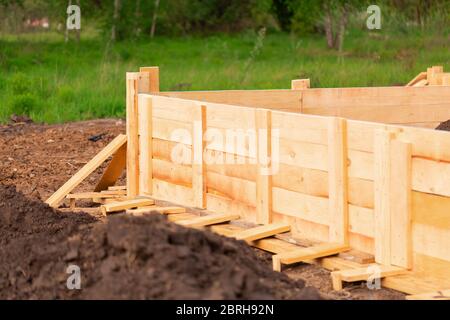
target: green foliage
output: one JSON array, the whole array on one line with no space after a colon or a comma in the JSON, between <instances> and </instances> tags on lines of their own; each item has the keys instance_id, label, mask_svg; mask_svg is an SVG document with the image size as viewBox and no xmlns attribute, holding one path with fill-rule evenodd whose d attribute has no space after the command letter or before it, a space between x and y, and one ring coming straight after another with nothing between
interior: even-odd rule
<instances>
[{"instance_id":1,"label":"green foliage","mask_svg":"<svg viewBox=\"0 0 450 320\"><path fill-rule=\"evenodd\" d=\"M18 115L30 115L33 110L37 110L39 105L39 102L37 98L30 93L23 93L25 94L20 94L13 96L11 103L11 112Z\"/></svg>"}]
</instances>

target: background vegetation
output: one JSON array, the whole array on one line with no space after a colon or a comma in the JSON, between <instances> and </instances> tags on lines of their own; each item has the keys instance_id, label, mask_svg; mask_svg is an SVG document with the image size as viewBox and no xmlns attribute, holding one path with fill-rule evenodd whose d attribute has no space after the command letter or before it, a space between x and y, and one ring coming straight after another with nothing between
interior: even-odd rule
<instances>
[{"instance_id":1,"label":"background vegetation","mask_svg":"<svg viewBox=\"0 0 450 320\"><path fill-rule=\"evenodd\" d=\"M124 117L125 72L137 70L139 66L160 65L162 90L179 90L253 88L289 88L291 78L311 78L313 87L371 86L402 85L428 66L441 64L449 68L450 36L450 0L391 0L377 1L382 11L382 29L370 31L366 27L368 1L240 0L81 0L59 1L31 0L0 0L0 122L7 122L12 114L26 114L34 120L50 123L102 117ZM82 16L81 32L65 30L67 4L80 4ZM43 27L48 20L49 28Z\"/></svg>"}]
</instances>

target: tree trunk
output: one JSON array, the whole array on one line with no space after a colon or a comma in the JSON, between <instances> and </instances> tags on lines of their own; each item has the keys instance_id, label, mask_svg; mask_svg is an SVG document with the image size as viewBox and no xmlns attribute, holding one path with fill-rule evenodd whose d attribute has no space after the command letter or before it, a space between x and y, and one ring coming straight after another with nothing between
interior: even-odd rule
<instances>
[{"instance_id":1,"label":"tree trunk","mask_svg":"<svg viewBox=\"0 0 450 320\"><path fill-rule=\"evenodd\" d=\"M155 4L153 16L151 28L150 37L153 38L155 34L156 24L157 17L160 1L161 0L155 0Z\"/></svg>"},{"instance_id":2,"label":"tree trunk","mask_svg":"<svg viewBox=\"0 0 450 320\"><path fill-rule=\"evenodd\" d=\"M339 52L342 52L344 39L346 28L348 21L348 16L349 10L347 5L343 5L342 9L342 13L340 21L339 26L338 34L336 35L337 39L335 43L336 47L336 50L337 48Z\"/></svg>"},{"instance_id":3,"label":"tree trunk","mask_svg":"<svg viewBox=\"0 0 450 320\"><path fill-rule=\"evenodd\" d=\"M330 8L326 2L324 2L324 10L325 14L324 19L324 25L326 36L327 42L327 46L331 49L335 47L335 43L333 35L333 31L332 16Z\"/></svg>"},{"instance_id":4,"label":"tree trunk","mask_svg":"<svg viewBox=\"0 0 450 320\"><path fill-rule=\"evenodd\" d=\"M113 21L111 31L111 39L112 41L116 41L117 37L117 23L119 18L120 0L114 0L114 6Z\"/></svg>"}]
</instances>

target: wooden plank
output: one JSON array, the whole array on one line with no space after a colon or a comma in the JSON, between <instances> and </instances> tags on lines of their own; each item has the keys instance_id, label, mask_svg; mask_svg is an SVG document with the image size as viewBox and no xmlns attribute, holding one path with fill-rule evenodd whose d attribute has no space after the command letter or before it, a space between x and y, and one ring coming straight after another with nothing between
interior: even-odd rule
<instances>
[{"instance_id":1,"label":"wooden plank","mask_svg":"<svg viewBox=\"0 0 450 320\"><path fill-rule=\"evenodd\" d=\"M406 86L412 86L418 82L422 80L426 80L427 76L427 72L422 72L420 73L409 82Z\"/></svg>"},{"instance_id":2,"label":"wooden plank","mask_svg":"<svg viewBox=\"0 0 450 320\"><path fill-rule=\"evenodd\" d=\"M273 188L273 211L312 222L329 226L329 200L326 198L317 197L290 191L278 188Z\"/></svg>"},{"instance_id":3,"label":"wooden plank","mask_svg":"<svg viewBox=\"0 0 450 320\"><path fill-rule=\"evenodd\" d=\"M127 148L126 143L120 147L115 153L111 161L108 165L101 178L94 189L94 192L98 192L107 189L115 184L122 174L126 167L126 162Z\"/></svg>"},{"instance_id":4,"label":"wooden plank","mask_svg":"<svg viewBox=\"0 0 450 320\"><path fill-rule=\"evenodd\" d=\"M94 171L107 159L113 154L128 141L126 135L119 135L113 140L102 150L73 176L50 197L45 202L52 207L57 207L64 197L77 187L82 181Z\"/></svg>"},{"instance_id":5,"label":"wooden plank","mask_svg":"<svg viewBox=\"0 0 450 320\"><path fill-rule=\"evenodd\" d=\"M329 241L348 245L349 208L348 201L348 174L347 169L348 165L347 146L347 132L345 119L335 118L330 118L328 130L328 156L329 192Z\"/></svg>"},{"instance_id":6,"label":"wooden plank","mask_svg":"<svg viewBox=\"0 0 450 320\"><path fill-rule=\"evenodd\" d=\"M248 222L252 223L256 223L256 208L243 202L230 199L217 194L207 193L207 207L208 211L217 213L221 213L225 214L230 212L238 214L244 219Z\"/></svg>"},{"instance_id":7,"label":"wooden plank","mask_svg":"<svg viewBox=\"0 0 450 320\"><path fill-rule=\"evenodd\" d=\"M181 205L188 206L193 206L193 194L192 189L184 186L172 184L172 183L154 178L153 181L153 194L152 196L158 199L168 201L174 201L176 198L176 203Z\"/></svg>"},{"instance_id":8,"label":"wooden plank","mask_svg":"<svg viewBox=\"0 0 450 320\"><path fill-rule=\"evenodd\" d=\"M393 265L409 269L412 268L412 229L411 196L411 144L402 142L397 140L393 140L390 145L390 163L391 167L390 169L391 175L389 191L390 201L390 219L391 255L391 262Z\"/></svg>"},{"instance_id":9,"label":"wooden plank","mask_svg":"<svg viewBox=\"0 0 450 320\"><path fill-rule=\"evenodd\" d=\"M177 222L179 224L186 227L197 228L205 227L207 226L221 223L240 219L240 216L236 214L216 214L212 215L202 216L200 217L188 220L184 220Z\"/></svg>"},{"instance_id":10,"label":"wooden plank","mask_svg":"<svg viewBox=\"0 0 450 320\"><path fill-rule=\"evenodd\" d=\"M272 222L272 175L272 171L274 164L272 161L271 124L271 113L269 110L259 109L255 111L256 134L257 136L256 142L258 167L258 173L256 181L256 207L257 213L256 220L258 224L268 224Z\"/></svg>"},{"instance_id":11,"label":"wooden plank","mask_svg":"<svg viewBox=\"0 0 450 320\"><path fill-rule=\"evenodd\" d=\"M111 194L96 192L86 192L82 193L69 194L65 197L68 199L85 199L104 198L116 198L119 196L116 194Z\"/></svg>"},{"instance_id":12,"label":"wooden plank","mask_svg":"<svg viewBox=\"0 0 450 320\"><path fill-rule=\"evenodd\" d=\"M450 118L450 92L444 86L429 86L425 87L384 87L362 88L341 88L311 89L302 91L303 95L302 106L303 113L320 115L337 116L349 119L371 121L387 123L419 122L424 121L442 121Z\"/></svg>"},{"instance_id":13,"label":"wooden plank","mask_svg":"<svg viewBox=\"0 0 450 320\"><path fill-rule=\"evenodd\" d=\"M126 190L126 186L110 186L109 185L108 190Z\"/></svg>"},{"instance_id":14,"label":"wooden plank","mask_svg":"<svg viewBox=\"0 0 450 320\"><path fill-rule=\"evenodd\" d=\"M444 229L450 229L450 221L449 217L450 205L450 197L447 197L430 194L419 192L412 192L412 219L414 223L433 226L437 228Z\"/></svg>"},{"instance_id":15,"label":"wooden plank","mask_svg":"<svg viewBox=\"0 0 450 320\"><path fill-rule=\"evenodd\" d=\"M296 79L291 81L291 89L294 90L304 90L310 88L310 79Z\"/></svg>"},{"instance_id":16,"label":"wooden plank","mask_svg":"<svg viewBox=\"0 0 450 320\"><path fill-rule=\"evenodd\" d=\"M142 83L141 86L141 91L139 92L146 93L159 93L160 89L159 68L160 67L154 66L150 67L141 67L140 69L140 73L143 73L148 74L148 80Z\"/></svg>"},{"instance_id":17,"label":"wooden plank","mask_svg":"<svg viewBox=\"0 0 450 320\"><path fill-rule=\"evenodd\" d=\"M143 199L134 199L125 201L121 201L109 203L101 206L102 213L105 215L109 213L111 213L126 210L126 209L137 208L145 206L149 206L154 204L154 200L150 199L146 199L142 198Z\"/></svg>"},{"instance_id":18,"label":"wooden plank","mask_svg":"<svg viewBox=\"0 0 450 320\"><path fill-rule=\"evenodd\" d=\"M255 227L241 231L233 235L234 238L248 242L250 242L273 236L277 234L290 231L290 225L285 223L272 223L266 225Z\"/></svg>"},{"instance_id":19,"label":"wooden plank","mask_svg":"<svg viewBox=\"0 0 450 320\"><path fill-rule=\"evenodd\" d=\"M202 209L206 208L206 194L207 190L206 175L206 165L204 159L205 142L204 137L207 125L206 122L206 106L200 105L193 108L193 112L196 120L194 121L192 131L193 140L192 167L192 183L194 206Z\"/></svg>"},{"instance_id":20,"label":"wooden plank","mask_svg":"<svg viewBox=\"0 0 450 320\"><path fill-rule=\"evenodd\" d=\"M190 166L177 164L167 161L154 158L152 162L153 172L153 178L166 181L171 183L180 185L185 186L190 188L192 185L192 167Z\"/></svg>"},{"instance_id":21,"label":"wooden plank","mask_svg":"<svg viewBox=\"0 0 450 320\"><path fill-rule=\"evenodd\" d=\"M273 263L273 267L274 271L281 271L281 264L290 264L307 261L340 253L346 251L350 249L350 247L341 244L335 243L326 243L320 244L310 247L306 248L301 248L272 256Z\"/></svg>"},{"instance_id":22,"label":"wooden plank","mask_svg":"<svg viewBox=\"0 0 450 320\"><path fill-rule=\"evenodd\" d=\"M223 175L218 174L211 172L207 172L207 179L208 183L207 188L208 193L216 194L229 199L239 201L247 204L256 207L256 183L254 182L242 179L230 177Z\"/></svg>"},{"instance_id":23,"label":"wooden plank","mask_svg":"<svg viewBox=\"0 0 450 320\"><path fill-rule=\"evenodd\" d=\"M144 195L151 195L153 192L152 184L153 176L152 160L153 156L152 147L153 147L152 140L152 98L147 96L139 95L138 121L139 139L139 194Z\"/></svg>"},{"instance_id":24,"label":"wooden plank","mask_svg":"<svg viewBox=\"0 0 450 320\"><path fill-rule=\"evenodd\" d=\"M393 133L383 130L378 130L375 134L374 156L375 168L375 253L376 262L385 265L391 265L391 213L390 206L391 166L391 142L394 137Z\"/></svg>"},{"instance_id":25,"label":"wooden plank","mask_svg":"<svg viewBox=\"0 0 450 320\"><path fill-rule=\"evenodd\" d=\"M446 162L440 162L418 157L414 157L412 160L412 188L417 191L450 197L450 163Z\"/></svg>"},{"instance_id":26,"label":"wooden plank","mask_svg":"<svg viewBox=\"0 0 450 320\"><path fill-rule=\"evenodd\" d=\"M418 82L411 86L416 87L422 87L427 85L428 84L428 80L424 79L419 81Z\"/></svg>"},{"instance_id":27,"label":"wooden plank","mask_svg":"<svg viewBox=\"0 0 450 320\"><path fill-rule=\"evenodd\" d=\"M373 264L366 267L331 272L332 281L334 290L342 290L342 283L343 281L347 282L366 281L370 279L383 278L403 274L408 272L407 270L399 267Z\"/></svg>"},{"instance_id":28,"label":"wooden plank","mask_svg":"<svg viewBox=\"0 0 450 320\"><path fill-rule=\"evenodd\" d=\"M429 292L420 294L406 296L406 300L450 300L450 289L446 289L448 290L441 290L433 292Z\"/></svg>"},{"instance_id":29,"label":"wooden plank","mask_svg":"<svg viewBox=\"0 0 450 320\"><path fill-rule=\"evenodd\" d=\"M298 110L300 109L300 94L298 91L290 90L226 90L222 91L196 91L174 92L161 92L160 95L179 98L215 103L219 103L252 107L259 107L269 109L281 109L279 108Z\"/></svg>"},{"instance_id":30,"label":"wooden plank","mask_svg":"<svg viewBox=\"0 0 450 320\"><path fill-rule=\"evenodd\" d=\"M127 140L127 193L128 197L133 198L139 194L139 140L138 131L139 133L138 124L138 83L139 73L127 73L126 80L126 118Z\"/></svg>"},{"instance_id":31,"label":"wooden plank","mask_svg":"<svg viewBox=\"0 0 450 320\"><path fill-rule=\"evenodd\" d=\"M153 212L155 211L161 214L173 214L184 213L186 212L186 208L174 206L162 207L164 206L144 206L146 207L141 207L134 209L130 209L126 210L126 213L136 215L141 215L147 213Z\"/></svg>"}]
</instances>

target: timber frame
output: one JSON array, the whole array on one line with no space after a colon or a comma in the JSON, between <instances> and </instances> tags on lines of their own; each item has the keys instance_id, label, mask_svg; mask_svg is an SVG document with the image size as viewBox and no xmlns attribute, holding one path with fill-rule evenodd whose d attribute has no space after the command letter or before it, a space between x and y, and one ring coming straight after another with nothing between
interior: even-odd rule
<instances>
[{"instance_id":1,"label":"timber frame","mask_svg":"<svg viewBox=\"0 0 450 320\"><path fill-rule=\"evenodd\" d=\"M311 89L309 79L293 80L291 89L172 92L159 92L159 67L148 67L126 74L127 93L126 186L128 199L149 197L172 202L182 206L204 209L214 215L180 223L187 226L202 227L213 224L212 231L244 240L257 247L274 253L274 268L280 271L281 265L304 261L318 263L333 271L333 285L340 290L343 281L360 281L367 278L367 268L379 266L384 286L411 294L434 292L450 289L450 132L430 130L450 118L450 88L447 74L439 66L428 69L428 76L421 74L404 87L342 88ZM229 131L256 132L256 140L249 135L241 149L210 142L205 133L211 130L226 138ZM342 252L349 250L373 257L372 261L359 263L343 258ZM284 241L277 235L289 231L289 238L309 242L311 247L305 248ZM219 224L239 219L257 226L252 230L245 230L232 224ZM183 153L183 161L174 161L174 153ZM276 167L273 174L263 173Z\"/></svg>"}]
</instances>

